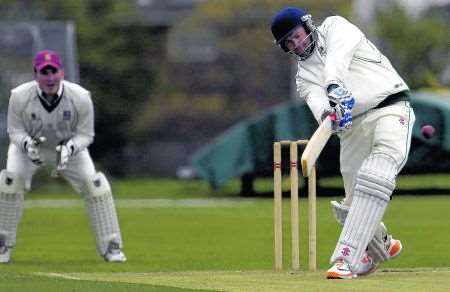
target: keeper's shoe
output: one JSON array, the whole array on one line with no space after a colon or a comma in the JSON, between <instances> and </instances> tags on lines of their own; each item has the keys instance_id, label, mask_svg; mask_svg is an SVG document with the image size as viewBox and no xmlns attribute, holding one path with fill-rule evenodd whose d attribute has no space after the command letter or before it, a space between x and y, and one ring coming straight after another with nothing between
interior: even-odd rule
<instances>
[{"instance_id":1,"label":"keeper's shoe","mask_svg":"<svg viewBox=\"0 0 450 292\"><path fill-rule=\"evenodd\" d=\"M11 255L11 250L13 249L4 245L0 245L0 264L3 263L9 263Z\"/></svg>"},{"instance_id":2,"label":"keeper's shoe","mask_svg":"<svg viewBox=\"0 0 450 292\"><path fill-rule=\"evenodd\" d=\"M350 269L349 265L342 259L338 259L333 265L327 272L326 275L327 279L349 279L356 278L357 274L352 272Z\"/></svg>"},{"instance_id":3,"label":"keeper's shoe","mask_svg":"<svg viewBox=\"0 0 450 292\"><path fill-rule=\"evenodd\" d=\"M118 245L118 244L114 242L110 242L110 243L106 252L103 257L106 262L126 262L127 260L126 256Z\"/></svg>"},{"instance_id":4,"label":"keeper's shoe","mask_svg":"<svg viewBox=\"0 0 450 292\"><path fill-rule=\"evenodd\" d=\"M387 249L389 255L389 259L392 259L400 255L402 251L403 247L401 241L397 239L395 239L390 235L389 235L386 241L388 242Z\"/></svg>"}]
</instances>

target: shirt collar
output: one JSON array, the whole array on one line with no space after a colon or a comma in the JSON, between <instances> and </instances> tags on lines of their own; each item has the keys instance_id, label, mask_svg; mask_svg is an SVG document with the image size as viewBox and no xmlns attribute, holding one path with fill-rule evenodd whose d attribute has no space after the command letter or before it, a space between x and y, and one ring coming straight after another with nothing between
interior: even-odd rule
<instances>
[{"instance_id":1,"label":"shirt collar","mask_svg":"<svg viewBox=\"0 0 450 292\"><path fill-rule=\"evenodd\" d=\"M63 90L63 82L62 79L59 85L59 88L56 95L57 95L57 98L56 99L60 98L62 94ZM44 94L40 87L38 86L37 85L37 89L39 97L44 98Z\"/></svg>"}]
</instances>

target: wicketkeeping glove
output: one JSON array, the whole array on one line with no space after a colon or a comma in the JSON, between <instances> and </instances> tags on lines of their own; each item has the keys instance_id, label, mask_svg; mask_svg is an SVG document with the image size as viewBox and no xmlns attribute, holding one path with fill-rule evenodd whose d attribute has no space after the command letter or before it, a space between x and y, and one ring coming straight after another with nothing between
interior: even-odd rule
<instances>
[{"instance_id":1,"label":"wicketkeeping glove","mask_svg":"<svg viewBox=\"0 0 450 292\"><path fill-rule=\"evenodd\" d=\"M75 145L72 140L68 140L68 141L57 146L56 145L57 157L57 170L61 170L65 169L70 158L74 153L75 151Z\"/></svg>"},{"instance_id":2,"label":"wicketkeeping glove","mask_svg":"<svg viewBox=\"0 0 450 292\"><path fill-rule=\"evenodd\" d=\"M339 133L351 128L352 124L352 110L354 106L355 100L349 90L344 87L335 85L328 93L328 97L331 105L334 109L336 116L336 121L337 127L336 131Z\"/></svg>"},{"instance_id":3,"label":"wicketkeeping glove","mask_svg":"<svg viewBox=\"0 0 450 292\"><path fill-rule=\"evenodd\" d=\"M40 156L40 145L47 140L46 139L45 137L33 138L32 139L29 135L25 140L23 144L23 147L28 157L34 164L38 165L42 165L43 163Z\"/></svg>"}]
</instances>

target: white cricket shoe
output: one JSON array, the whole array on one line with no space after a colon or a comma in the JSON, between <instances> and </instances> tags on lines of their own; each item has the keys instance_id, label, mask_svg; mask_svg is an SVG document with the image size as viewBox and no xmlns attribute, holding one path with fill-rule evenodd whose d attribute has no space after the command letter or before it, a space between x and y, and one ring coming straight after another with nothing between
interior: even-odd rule
<instances>
[{"instance_id":1,"label":"white cricket shoe","mask_svg":"<svg viewBox=\"0 0 450 292\"><path fill-rule=\"evenodd\" d=\"M352 272L350 269L349 265L342 259L338 259L328 271L327 270L326 277L329 279L349 279L356 278L357 274Z\"/></svg>"},{"instance_id":2,"label":"white cricket shoe","mask_svg":"<svg viewBox=\"0 0 450 292\"><path fill-rule=\"evenodd\" d=\"M110 262L125 262L128 260L122 250L115 250L115 251L111 251L106 253L104 256L105 261Z\"/></svg>"},{"instance_id":3,"label":"white cricket shoe","mask_svg":"<svg viewBox=\"0 0 450 292\"><path fill-rule=\"evenodd\" d=\"M120 248L117 243L111 241L106 252L103 257L104 257L104 260L108 262L126 262L127 260L127 258L123 252Z\"/></svg>"},{"instance_id":4,"label":"white cricket shoe","mask_svg":"<svg viewBox=\"0 0 450 292\"><path fill-rule=\"evenodd\" d=\"M9 263L11 255L11 250L13 249L4 245L1 245L0 248L0 263Z\"/></svg>"},{"instance_id":5,"label":"white cricket shoe","mask_svg":"<svg viewBox=\"0 0 450 292\"><path fill-rule=\"evenodd\" d=\"M377 265L374 261L373 258L365 253L361 259L357 271L356 269L356 274L359 276L364 276L369 274L373 272L377 269Z\"/></svg>"}]
</instances>

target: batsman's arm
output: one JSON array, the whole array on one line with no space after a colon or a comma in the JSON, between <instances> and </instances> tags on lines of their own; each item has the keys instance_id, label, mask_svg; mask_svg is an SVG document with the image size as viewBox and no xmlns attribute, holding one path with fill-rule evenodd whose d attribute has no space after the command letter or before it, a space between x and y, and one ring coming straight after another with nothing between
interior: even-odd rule
<instances>
[{"instance_id":1,"label":"batsman's arm","mask_svg":"<svg viewBox=\"0 0 450 292\"><path fill-rule=\"evenodd\" d=\"M302 168L302 172L304 177L308 177L310 175L313 168L319 156L323 149L333 132L333 124L335 120L335 115L331 114L326 117L319 126L312 136L304 150L301 159Z\"/></svg>"}]
</instances>

